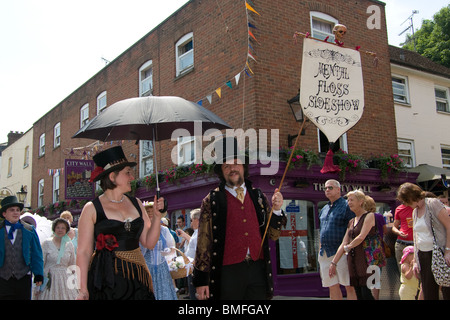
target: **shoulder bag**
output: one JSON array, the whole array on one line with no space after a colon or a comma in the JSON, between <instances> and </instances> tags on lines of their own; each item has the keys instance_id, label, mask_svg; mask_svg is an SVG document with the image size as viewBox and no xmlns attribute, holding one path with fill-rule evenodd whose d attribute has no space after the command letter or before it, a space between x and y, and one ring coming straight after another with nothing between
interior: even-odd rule
<instances>
[{"instance_id":1,"label":"shoulder bag","mask_svg":"<svg viewBox=\"0 0 450 320\"><path fill-rule=\"evenodd\" d=\"M432 272L436 282L439 286L450 287L450 267L446 263L444 256L444 252L441 247L439 247L436 241L434 230L432 222L432 214L433 213L429 212L430 216L431 227L433 235L433 247L431 267ZM428 212L428 205L426 208Z\"/></svg>"}]
</instances>

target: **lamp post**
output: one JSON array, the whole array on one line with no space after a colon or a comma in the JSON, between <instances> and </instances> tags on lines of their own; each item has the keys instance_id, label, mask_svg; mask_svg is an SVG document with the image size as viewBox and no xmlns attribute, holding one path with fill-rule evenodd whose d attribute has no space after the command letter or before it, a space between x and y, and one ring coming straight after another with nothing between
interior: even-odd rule
<instances>
[{"instance_id":1,"label":"lamp post","mask_svg":"<svg viewBox=\"0 0 450 320\"><path fill-rule=\"evenodd\" d=\"M304 121L304 117L303 113L302 108L299 101L299 94L296 95L296 96L288 100L287 101L294 116L296 120L296 122L302 122ZM292 141L299 136L298 135L292 135L288 134L288 148L292 147ZM301 135L305 135L305 130L303 129L302 128Z\"/></svg>"},{"instance_id":2,"label":"lamp post","mask_svg":"<svg viewBox=\"0 0 450 320\"><path fill-rule=\"evenodd\" d=\"M25 204L25 201L27 194L26 188L25 190L23 185L22 184L20 191L19 191L16 193L18 198L18 201Z\"/></svg>"}]
</instances>

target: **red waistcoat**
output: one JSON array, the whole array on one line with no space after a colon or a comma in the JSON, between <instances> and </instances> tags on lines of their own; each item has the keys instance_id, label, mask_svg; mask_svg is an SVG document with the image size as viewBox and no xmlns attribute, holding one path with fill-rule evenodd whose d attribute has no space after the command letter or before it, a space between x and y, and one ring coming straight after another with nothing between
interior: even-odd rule
<instances>
[{"instance_id":1,"label":"red waistcoat","mask_svg":"<svg viewBox=\"0 0 450 320\"><path fill-rule=\"evenodd\" d=\"M261 238L258 221L253 203L247 191L243 204L236 198L227 191L226 190L227 202L227 219L225 245L224 252L223 265L228 265L242 262L246 258L248 247L250 250L250 254L253 260L257 260L263 257L262 251L260 257L257 257L259 250L260 252Z\"/></svg>"}]
</instances>

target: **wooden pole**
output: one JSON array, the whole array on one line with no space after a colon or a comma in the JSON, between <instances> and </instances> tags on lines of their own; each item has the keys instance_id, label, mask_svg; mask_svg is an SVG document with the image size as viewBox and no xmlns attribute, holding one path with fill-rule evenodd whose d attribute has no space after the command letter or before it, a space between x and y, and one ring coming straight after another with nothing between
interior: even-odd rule
<instances>
[{"instance_id":1,"label":"wooden pole","mask_svg":"<svg viewBox=\"0 0 450 320\"><path fill-rule=\"evenodd\" d=\"M305 115L301 126L297 136L293 147L291 152L287 163L281 180L279 185L278 190L281 191L287 171L291 162L292 157L294 152L293 152L296 148L299 138L300 137L304 127L307 117L306 119ZM271 210L269 216L265 230L261 243L259 252L258 256L260 256L263 245L268 229L273 212L273 206L271 206Z\"/></svg>"}]
</instances>

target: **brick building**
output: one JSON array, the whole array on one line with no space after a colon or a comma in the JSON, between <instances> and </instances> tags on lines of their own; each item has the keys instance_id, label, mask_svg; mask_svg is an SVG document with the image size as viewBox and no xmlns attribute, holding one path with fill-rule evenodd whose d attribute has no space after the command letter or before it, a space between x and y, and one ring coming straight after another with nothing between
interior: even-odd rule
<instances>
[{"instance_id":1,"label":"brick building","mask_svg":"<svg viewBox=\"0 0 450 320\"><path fill-rule=\"evenodd\" d=\"M302 40L294 41L293 36L296 31L311 34L318 38L332 37L331 28L338 22L348 27L345 45L376 53L379 66L374 66L372 56L362 54L365 103L363 118L340 140L341 146L349 152L367 157L373 154L397 152L397 141L384 3L374 0L363 0L358 2L321 0L253 1L251 6L246 6L246 1L226 0L220 2L209 0L191 0L82 85L34 124L33 159L33 207L55 202L55 183L59 186L57 192L60 200L65 199L63 174L56 183L55 174L49 174L49 169L62 169L66 158L92 157L97 149L108 145L93 145L93 140L71 138L87 119L91 119L104 108L120 100L150 94L157 96L179 96L202 104L228 122L233 128L280 129L280 146L288 147L288 135L295 135L299 128L286 101L298 94L302 59ZM276 290L285 290L283 286L308 272L308 288L300 292L293 290L288 294L324 294L317 286L317 214L325 200L322 187L327 178L337 178L336 174L320 175L318 167L310 171L299 169L286 180L285 206L303 213L306 221L301 233L309 253L306 264L299 267L300 260L280 263L280 243L274 244L278 265L274 267L275 274L292 276L276 280ZM188 216L189 209L198 207L202 198L217 181L212 178L184 184L180 187L162 185L163 193L169 200L169 214L173 218L181 214ZM378 188L382 182L377 172L370 171L350 178L343 191L362 186L386 209L395 208L394 187L409 177L401 176L390 182L392 187L388 193ZM302 147L325 153L327 144L315 126L309 122L300 141ZM143 168L153 161L146 162L142 142L137 146L134 141L120 141L128 158L137 161L136 177L143 175ZM155 151L161 169L173 167L169 150L176 147L176 141L156 142ZM263 177L252 170L252 180L265 191L271 192L280 179L284 167L280 166L280 172L272 177ZM379 25L370 30L366 25L371 13L367 13L370 6L375 6ZM142 187L136 194L143 200L150 199L152 192ZM308 180L308 187L299 186L297 180Z\"/></svg>"},{"instance_id":2,"label":"brick building","mask_svg":"<svg viewBox=\"0 0 450 320\"><path fill-rule=\"evenodd\" d=\"M219 4L211 1L190 1L95 75L40 119L34 123L34 156L36 160L33 181L44 179L43 203L52 202L51 184L48 169L62 168L64 159L69 156L72 149L90 145L94 141L83 139L70 139L83 123L81 109L87 106L90 120L96 115L99 108L106 107L121 99L140 96L140 69L146 64L151 67L152 85L152 94L157 96L174 95L194 101L203 100L205 106L227 121L234 128L280 128L280 145L286 146L288 134L296 134L297 125L286 101L297 94L300 79L302 43L293 41L295 31L315 33L312 24L325 29L337 22L344 24L348 27L346 46L353 47L358 45L365 50L375 52L379 60L378 67L373 67L373 57L362 55L365 91L365 112L360 122L347 133L347 151L365 156L382 152L395 154L397 147L387 37L383 4L378 1L363 1L356 4L339 1L261 1L254 5L259 15L246 9L243 1L226 1ZM193 65L179 75L177 71L177 43L184 37L193 42ZM317 129L310 123L300 145L315 150L319 148ZM380 9L381 29L368 29L365 24L370 15L365 12L370 5L377 5ZM169 153L157 152L162 168L172 166ZM127 153L139 158L139 150L133 143L123 142ZM168 142L157 143L156 151L166 150L175 144ZM55 127L59 125L60 141L55 144ZM231 89L223 84L232 79L235 86ZM241 73L239 84L235 85L233 77ZM40 147L45 133L45 155ZM214 91L222 86L221 99ZM250 69L247 71L251 78L243 71L248 61ZM61 181L60 198L64 199L63 186ZM258 62L248 58L249 50ZM256 28L248 28L247 18ZM211 105L205 98L212 94ZM36 196L31 206L38 206ZM248 35L250 30L257 40Z\"/></svg>"}]
</instances>

